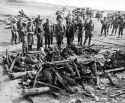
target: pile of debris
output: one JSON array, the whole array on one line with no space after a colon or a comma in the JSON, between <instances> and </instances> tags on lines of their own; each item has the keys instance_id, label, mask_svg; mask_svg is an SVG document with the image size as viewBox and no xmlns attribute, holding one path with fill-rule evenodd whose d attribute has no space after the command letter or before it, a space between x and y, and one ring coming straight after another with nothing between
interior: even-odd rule
<instances>
[{"instance_id":1,"label":"pile of debris","mask_svg":"<svg viewBox=\"0 0 125 103\"><path fill-rule=\"evenodd\" d=\"M24 57L21 52L15 53L8 53L6 50L6 56L3 57L3 63L6 71L8 75L11 79L21 78L21 82L20 84L24 90L23 93L24 96L40 94L40 93L49 92L53 93L55 96L58 93L66 95L79 93L92 97L94 97L97 101L97 98L93 92L92 93L91 89L87 89L88 85L92 85L93 86L101 89L101 84L100 79L102 76L108 79L112 85L116 85L113 81L111 76L112 72L115 73L125 70L125 66L123 62L125 62L125 54L123 54L118 50L110 49L112 50L104 49L106 50L101 50L93 49L93 47L80 47L72 45L71 47L67 47L60 50L58 48L54 47L53 48L41 49L41 51L32 51L28 52Z\"/></svg>"}]
</instances>

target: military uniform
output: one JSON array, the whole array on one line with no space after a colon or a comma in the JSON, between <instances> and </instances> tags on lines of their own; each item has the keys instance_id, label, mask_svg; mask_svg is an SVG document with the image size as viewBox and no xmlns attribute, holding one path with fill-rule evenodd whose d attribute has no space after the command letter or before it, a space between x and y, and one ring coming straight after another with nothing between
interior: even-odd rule
<instances>
[{"instance_id":1,"label":"military uniform","mask_svg":"<svg viewBox=\"0 0 125 103\"><path fill-rule=\"evenodd\" d=\"M36 17L38 18L35 18L34 22L35 28L35 33L37 36L39 26L41 21L40 16Z\"/></svg>"},{"instance_id":2,"label":"military uniform","mask_svg":"<svg viewBox=\"0 0 125 103\"><path fill-rule=\"evenodd\" d=\"M21 31L22 35L22 45L23 55L25 55L28 51L28 45L27 32L26 24L24 23L23 22L23 27Z\"/></svg>"},{"instance_id":3,"label":"military uniform","mask_svg":"<svg viewBox=\"0 0 125 103\"><path fill-rule=\"evenodd\" d=\"M13 41L16 45L17 41L17 26L15 21L14 23L12 23L11 27L11 31L12 35L11 42L13 45Z\"/></svg>"},{"instance_id":4,"label":"military uniform","mask_svg":"<svg viewBox=\"0 0 125 103\"><path fill-rule=\"evenodd\" d=\"M123 30L125 26L125 24L122 18L119 22L119 32L118 37L122 37L123 35Z\"/></svg>"},{"instance_id":5,"label":"military uniform","mask_svg":"<svg viewBox=\"0 0 125 103\"><path fill-rule=\"evenodd\" d=\"M83 26L81 22L77 24L78 32L78 45L82 45L83 37L83 31L82 33Z\"/></svg>"},{"instance_id":6,"label":"military uniform","mask_svg":"<svg viewBox=\"0 0 125 103\"><path fill-rule=\"evenodd\" d=\"M73 20L73 25L72 23L73 28L72 41L73 42L74 41L75 33L77 29L77 25Z\"/></svg>"},{"instance_id":7,"label":"military uniform","mask_svg":"<svg viewBox=\"0 0 125 103\"><path fill-rule=\"evenodd\" d=\"M112 27L113 25L112 31L112 33L111 36L115 31L115 35L116 34L118 27L118 20L116 19L112 21Z\"/></svg>"},{"instance_id":8,"label":"military uniform","mask_svg":"<svg viewBox=\"0 0 125 103\"><path fill-rule=\"evenodd\" d=\"M67 43L68 45L72 45L71 44L73 40L74 31L73 30L73 24L69 23L67 23L66 27L66 31Z\"/></svg>"},{"instance_id":9,"label":"military uniform","mask_svg":"<svg viewBox=\"0 0 125 103\"><path fill-rule=\"evenodd\" d=\"M107 35L109 34L109 30L111 23L110 19L108 18L106 31Z\"/></svg>"},{"instance_id":10,"label":"military uniform","mask_svg":"<svg viewBox=\"0 0 125 103\"><path fill-rule=\"evenodd\" d=\"M50 43L52 46L53 42L53 35L54 29L54 25L51 25L50 28Z\"/></svg>"},{"instance_id":11,"label":"military uniform","mask_svg":"<svg viewBox=\"0 0 125 103\"><path fill-rule=\"evenodd\" d=\"M18 31L19 42L22 42L22 36L21 32L22 26L21 20L20 19L17 23L17 31L18 29L17 33Z\"/></svg>"},{"instance_id":12,"label":"military uniform","mask_svg":"<svg viewBox=\"0 0 125 103\"><path fill-rule=\"evenodd\" d=\"M44 27L45 35L45 46L46 48L48 44L48 48L50 45L51 33L50 28L50 24L46 22L43 26Z\"/></svg>"},{"instance_id":13,"label":"military uniform","mask_svg":"<svg viewBox=\"0 0 125 103\"><path fill-rule=\"evenodd\" d=\"M84 44L84 46L87 40L88 38L89 40L88 45L90 45L91 44L92 32L94 28L94 26L92 22L92 20L91 20L87 22L86 22L84 26L85 33L85 37Z\"/></svg>"},{"instance_id":14,"label":"military uniform","mask_svg":"<svg viewBox=\"0 0 125 103\"><path fill-rule=\"evenodd\" d=\"M105 36L106 36L107 30L107 23L106 19L102 20L101 21L102 25L101 30L101 37L102 35L103 31Z\"/></svg>"},{"instance_id":15,"label":"military uniform","mask_svg":"<svg viewBox=\"0 0 125 103\"><path fill-rule=\"evenodd\" d=\"M55 27L56 38L58 47L61 48L61 45L63 40L64 30L64 26L61 24L57 24Z\"/></svg>"},{"instance_id":16,"label":"military uniform","mask_svg":"<svg viewBox=\"0 0 125 103\"><path fill-rule=\"evenodd\" d=\"M32 24L29 24L27 27L28 36L27 40L28 38L28 50L32 50L32 46L34 42L33 37L33 28Z\"/></svg>"},{"instance_id":17,"label":"military uniform","mask_svg":"<svg viewBox=\"0 0 125 103\"><path fill-rule=\"evenodd\" d=\"M39 25L36 32L37 32L37 50L40 50L40 47L44 46L43 45L43 26L41 25Z\"/></svg>"}]
</instances>

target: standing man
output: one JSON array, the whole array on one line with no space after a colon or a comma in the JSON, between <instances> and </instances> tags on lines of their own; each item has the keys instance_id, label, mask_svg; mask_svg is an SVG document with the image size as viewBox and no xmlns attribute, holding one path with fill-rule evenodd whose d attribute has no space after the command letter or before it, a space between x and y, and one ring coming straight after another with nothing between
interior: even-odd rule
<instances>
[{"instance_id":1,"label":"standing man","mask_svg":"<svg viewBox=\"0 0 125 103\"><path fill-rule=\"evenodd\" d=\"M12 19L11 27L11 31L12 35L11 40L11 44L14 44L12 43L16 44L17 42L17 26L15 18L13 21Z\"/></svg>"},{"instance_id":2,"label":"standing man","mask_svg":"<svg viewBox=\"0 0 125 103\"><path fill-rule=\"evenodd\" d=\"M22 50L24 57L28 51L28 45L27 32L27 28L26 27L27 25L24 21L22 24L22 31L21 29L22 37Z\"/></svg>"},{"instance_id":3,"label":"standing man","mask_svg":"<svg viewBox=\"0 0 125 103\"><path fill-rule=\"evenodd\" d=\"M106 30L107 36L109 34L109 30L111 23L110 17L107 17L107 24L106 28L107 26Z\"/></svg>"},{"instance_id":4,"label":"standing man","mask_svg":"<svg viewBox=\"0 0 125 103\"><path fill-rule=\"evenodd\" d=\"M45 48L50 47L50 41L51 37L50 33L51 35L50 26L49 19L47 17L46 21L47 22L43 25L45 34L44 33L45 37Z\"/></svg>"},{"instance_id":5,"label":"standing man","mask_svg":"<svg viewBox=\"0 0 125 103\"><path fill-rule=\"evenodd\" d=\"M106 18L105 16L103 20L101 20L102 27L101 28L101 37L102 35L103 31L106 38L107 28L107 23Z\"/></svg>"},{"instance_id":6,"label":"standing man","mask_svg":"<svg viewBox=\"0 0 125 103\"><path fill-rule=\"evenodd\" d=\"M66 25L66 34L67 40L67 44L69 47L72 43L74 35L73 26L73 25L70 20L67 20Z\"/></svg>"},{"instance_id":7,"label":"standing man","mask_svg":"<svg viewBox=\"0 0 125 103\"><path fill-rule=\"evenodd\" d=\"M17 29L19 41L19 43L22 42L22 36L21 32L22 26L22 21L20 17L19 20L17 22Z\"/></svg>"},{"instance_id":8,"label":"standing man","mask_svg":"<svg viewBox=\"0 0 125 103\"><path fill-rule=\"evenodd\" d=\"M22 8L19 12L19 15L22 17L26 17L25 13L24 12Z\"/></svg>"},{"instance_id":9,"label":"standing man","mask_svg":"<svg viewBox=\"0 0 125 103\"><path fill-rule=\"evenodd\" d=\"M41 50L40 49L43 45L43 33L44 33L41 17L40 19L40 15L39 14L37 18L36 18L34 22L35 28L35 34L37 37L37 50Z\"/></svg>"},{"instance_id":10,"label":"standing man","mask_svg":"<svg viewBox=\"0 0 125 103\"><path fill-rule=\"evenodd\" d=\"M81 45L82 47L83 35L83 25L81 20L79 20L77 25L78 35L78 45Z\"/></svg>"},{"instance_id":11,"label":"standing man","mask_svg":"<svg viewBox=\"0 0 125 103\"><path fill-rule=\"evenodd\" d=\"M27 27L28 39L28 50L32 50L32 46L34 42L33 37L34 32L33 31L33 26L31 20L29 20Z\"/></svg>"},{"instance_id":12,"label":"standing man","mask_svg":"<svg viewBox=\"0 0 125 103\"><path fill-rule=\"evenodd\" d=\"M64 27L62 23L62 19L63 20L61 16L57 16L57 23L55 27L56 38L57 42L58 48L61 49L61 45L63 40L64 32L65 32Z\"/></svg>"},{"instance_id":13,"label":"standing man","mask_svg":"<svg viewBox=\"0 0 125 103\"><path fill-rule=\"evenodd\" d=\"M94 31L94 26L92 22L91 18L88 18L85 23L84 28L85 32L85 36L84 45L86 44L87 39L89 39L88 44L89 47L91 43L92 33L93 29Z\"/></svg>"},{"instance_id":14,"label":"standing man","mask_svg":"<svg viewBox=\"0 0 125 103\"><path fill-rule=\"evenodd\" d=\"M50 43L52 46L53 42L53 37L54 29L54 25L52 23L50 26Z\"/></svg>"},{"instance_id":15,"label":"standing man","mask_svg":"<svg viewBox=\"0 0 125 103\"><path fill-rule=\"evenodd\" d=\"M123 18L120 18L119 21L119 29L118 38L121 37L122 39L123 34L123 30L125 26L125 24Z\"/></svg>"},{"instance_id":16,"label":"standing man","mask_svg":"<svg viewBox=\"0 0 125 103\"><path fill-rule=\"evenodd\" d=\"M43 45L43 38L44 32L42 22L42 20L40 20L38 24L36 32L37 36L37 50L41 50L40 49Z\"/></svg>"},{"instance_id":17,"label":"standing man","mask_svg":"<svg viewBox=\"0 0 125 103\"><path fill-rule=\"evenodd\" d=\"M71 43L73 43L76 30L76 27L75 20L72 20L72 27L73 31L71 39Z\"/></svg>"},{"instance_id":18,"label":"standing man","mask_svg":"<svg viewBox=\"0 0 125 103\"><path fill-rule=\"evenodd\" d=\"M34 23L35 29L35 34L37 35L38 30L41 19L40 20L40 15L38 15L36 19L35 17Z\"/></svg>"},{"instance_id":19,"label":"standing man","mask_svg":"<svg viewBox=\"0 0 125 103\"><path fill-rule=\"evenodd\" d=\"M112 21L112 26L113 26L111 35L113 35L115 32L115 36L116 35L118 27L118 18L114 17Z\"/></svg>"}]
</instances>

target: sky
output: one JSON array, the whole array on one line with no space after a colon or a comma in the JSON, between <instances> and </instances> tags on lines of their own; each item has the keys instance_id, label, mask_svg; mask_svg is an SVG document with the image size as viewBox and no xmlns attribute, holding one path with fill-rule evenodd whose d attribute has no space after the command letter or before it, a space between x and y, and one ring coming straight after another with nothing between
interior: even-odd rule
<instances>
[{"instance_id":1,"label":"sky","mask_svg":"<svg viewBox=\"0 0 125 103\"><path fill-rule=\"evenodd\" d=\"M107 10L121 10L125 11L125 0L22 0L24 1L28 1L39 2L37 3L41 2L53 4L70 6L85 7L90 7L94 9Z\"/></svg>"}]
</instances>

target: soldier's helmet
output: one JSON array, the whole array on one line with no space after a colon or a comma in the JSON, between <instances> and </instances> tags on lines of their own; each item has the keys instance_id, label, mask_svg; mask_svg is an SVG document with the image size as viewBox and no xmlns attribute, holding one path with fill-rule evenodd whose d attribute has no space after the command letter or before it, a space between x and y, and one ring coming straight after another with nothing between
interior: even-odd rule
<instances>
[{"instance_id":1,"label":"soldier's helmet","mask_svg":"<svg viewBox=\"0 0 125 103\"><path fill-rule=\"evenodd\" d=\"M106 20L106 17L104 17L104 20Z\"/></svg>"},{"instance_id":2,"label":"soldier's helmet","mask_svg":"<svg viewBox=\"0 0 125 103\"><path fill-rule=\"evenodd\" d=\"M13 22L11 23L16 23L17 21L17 20L14 16L11 21Z\"/></svg>"},{"instance_id":3,"label":"soldier's helmet","mask_svg":"<svg viewBox=\"0 0 125 103\"><path fill-rule=\"evenodd\" d=\"M25 22L22 23L23 27L25 27L27 23Z\"/></svg>"},{"instance_id":4,"label":"soldier's helmet","mask_svg":"<svg viewBox=\"0 0 125 103\"><path fill-rule=\"evenodd\" d=\"M62 17L61 15L57 15L57 16L56 20L58 21L63 18Z\"/></svg>"},{"instance_id":5,"label":"soldier's helmet","mask_svg":"<svg viewBox=\"0 0 125 103\"><path fill-rule=\"evenodd\" d=\"M40 15L39 15L36 17L40 19Z\"/></svg>"},{"instance_id":6,"label":"soldier's helmet","mask_svg":"<svg viewBox=\"0 0 125 103\"><path fill-rule=\"evenodd\" d=\"M49 18L46 18L46 22L49 22Z\"/></svg>"}]
</instances>

